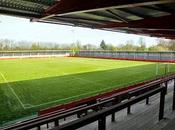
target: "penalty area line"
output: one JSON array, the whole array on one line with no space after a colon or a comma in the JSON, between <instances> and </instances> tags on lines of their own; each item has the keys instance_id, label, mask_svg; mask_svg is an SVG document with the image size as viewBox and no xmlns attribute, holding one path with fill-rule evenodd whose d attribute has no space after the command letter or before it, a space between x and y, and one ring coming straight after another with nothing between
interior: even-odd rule
<instances>
[{"instance_id":1,"label":"penalty area line","mask_svg":"<svg viewBox=\"0 0 175 130\"><path fill-rule=\"evenodd\" d=\"M11 91L18 101L23 108L24 109L26 109L24 105L16 93L7 80L2 72L0 72L0 74L3 79Z\"/></svg>"}]
</instances>

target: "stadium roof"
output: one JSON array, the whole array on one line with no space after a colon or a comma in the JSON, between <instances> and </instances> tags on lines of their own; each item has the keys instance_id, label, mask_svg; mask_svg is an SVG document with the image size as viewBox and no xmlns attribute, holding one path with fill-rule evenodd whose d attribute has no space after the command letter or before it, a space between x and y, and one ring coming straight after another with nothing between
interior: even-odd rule
<instances>
[{"instance_id":1,"label":"stadium roof","mask_svg":"<svg viewBox=\"0 0 175 130\"><path fill-rule=\"evenodd\" d=\"M36 22L41 22L67 25L85 27L91 28L102 29L127 33L141 34L158 37L162 37L170 39L175 39L175 0L90 0L31 0L0 0L0 14L10 15L27 18L31 19L31 21Z\"/></svg>"}]
</instances>

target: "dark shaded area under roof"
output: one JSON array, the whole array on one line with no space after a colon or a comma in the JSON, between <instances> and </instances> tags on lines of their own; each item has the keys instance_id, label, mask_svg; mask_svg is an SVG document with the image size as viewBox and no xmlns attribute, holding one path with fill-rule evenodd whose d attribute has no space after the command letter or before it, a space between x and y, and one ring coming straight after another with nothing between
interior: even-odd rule
<instances>
[{"instance_id":1,"label":"dark shaded area under roof","mask_svg":"<svg viewBox=\"0 0 175 130\"><path fill-rule=\"evenodd\" d=\"M14 16L28 18L32 20L30 21L37 22L41 22L57 24L62 24L67 25L84 27L100 29L127 33L131 33L151 36L168 38L169 39L175 39L175 0L90 0L31 0L0 0L0 14L10 15Z\"/></svg>"}]
</instances>

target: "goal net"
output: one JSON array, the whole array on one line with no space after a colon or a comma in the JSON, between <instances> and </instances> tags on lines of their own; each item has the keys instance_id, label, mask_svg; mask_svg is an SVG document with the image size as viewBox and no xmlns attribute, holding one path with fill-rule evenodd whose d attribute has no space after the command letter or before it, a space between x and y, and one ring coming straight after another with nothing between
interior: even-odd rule
<instances>
[{"instance_id":1,"label":"goal net","mask_svg":"<svg viewBox=\"0 0 175 130\"><path fill-rule=\"evenodd\" d=\"M155 72L156 76L165 75L166 75L171 72L171 64L169 63L156 63L155 70Z\"/></svg>"}]
</instances>

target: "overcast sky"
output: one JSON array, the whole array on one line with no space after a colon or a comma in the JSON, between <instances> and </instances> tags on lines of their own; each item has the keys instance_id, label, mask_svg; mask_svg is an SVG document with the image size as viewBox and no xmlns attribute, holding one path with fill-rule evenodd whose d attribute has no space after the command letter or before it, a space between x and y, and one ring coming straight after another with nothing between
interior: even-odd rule
<instances>
[{"instance_id":1,"label":"overcast sky","mask_svg":"<svg viewBox=\"0 0 175 130\"><path fill-rule=\"evenodd\" d=\"M63 26L64 25L47 24L41 23L31 22L27 19L18 18L14 17L0 15L0 39L9 39L17 41L26 40L26 41L47 42L68 43L72 43L78 40L83 44L91 43L92 44L99 45L102 40L105 40L106 43L109 43L114 45L123 44L127 42L125 41L132 40L137 44L140 37L142 37L146 40L146 44L149 46L156 43L156 38L147 37L143 36L128 34L113 32L91 29L77 27Z\"/></svg>"}]
</instances>

